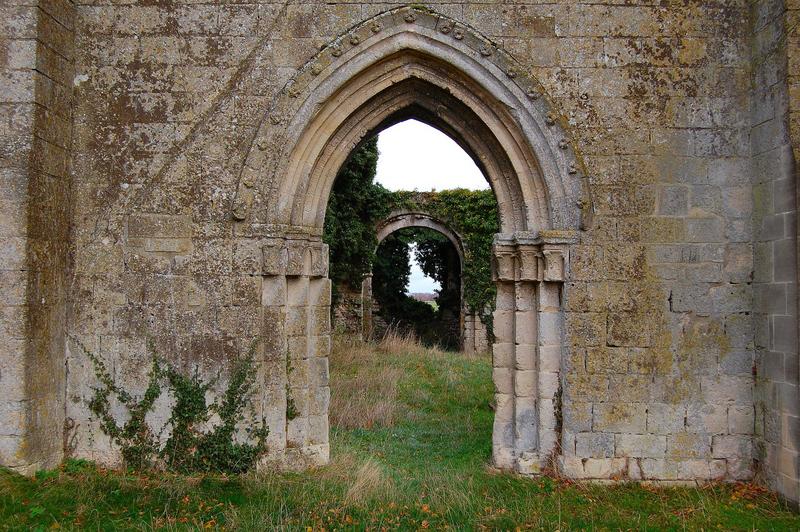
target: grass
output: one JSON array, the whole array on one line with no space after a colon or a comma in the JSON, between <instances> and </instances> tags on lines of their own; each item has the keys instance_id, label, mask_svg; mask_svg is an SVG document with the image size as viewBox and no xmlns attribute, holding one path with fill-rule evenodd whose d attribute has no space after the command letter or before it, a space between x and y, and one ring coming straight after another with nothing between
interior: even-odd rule
<instances>
[{"instance_id":1,"label":"grass","mask_svg":"<svg viewBox=\"0 0 800 532\"><path fill-rule=\"evenodd\" d=\"M332 391L329 417L331 426L341 429L369 429L375 426L392 426L395 422L400 404L398 389L400 381L404 374L404 369L396 364L386 363L382 353L367 344L345 337L337 337L333 348L330 363L334 371L331 384ZM389 345L390 341L403 342L392 330L383 345Z\"/></svg>"},{"instance_id":2,"label":"grass","mask_svg":"<svg viewBox=\"0 0 800 532\"><path fill-rule=\"evenodd\" d=\"M31 479L0 470L0 527L11 529L173 529L218 528L252 530L275 529L430 529L643 530L800 530L800 519L768 492L747 484L662 489L632 484L609 486L575 484L548 478L528 479L495 472L486 467L491 451L491 369L488 359L419 348L411 339L391 335L376 349L353 342L337 341L331 360L332 386L332 464L306 473L256 473L237 477L123 473L105 470L85 461L69 461L57 470L42 472Z\"/></svg>"}]
</instances>

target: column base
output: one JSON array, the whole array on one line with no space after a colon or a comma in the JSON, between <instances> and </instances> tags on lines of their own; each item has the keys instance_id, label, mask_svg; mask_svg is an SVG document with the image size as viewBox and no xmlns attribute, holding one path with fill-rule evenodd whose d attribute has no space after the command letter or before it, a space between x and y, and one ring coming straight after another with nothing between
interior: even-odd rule
<instances>
[{"instance_id":1,"label":"column base","mask_svg":"<svg viewBox=\"0 0 800 532\"><path fill-rule=\"evenodd\" d=\"M511 472L525 476L538 476L543 474L547 471L550 464L550 457L541 457L538 453L524 452L519 456L515 456L514 450L508 449L493 450L492 466L499 470Z\"/></svg>"},{"instance_id":2,"label":"column base","mask_svg":"<svg viewBox=\"0 0 800 532\"><path fill-rule=\"evenodd\" d=\"M548 457L542 457L537 453L530 453L526 452L516 459L516 472L522 475L531 476L537 476L543 474L548 465Z\"/></svg>"},{"instance_id":3,"label":"column base","mask_svg":"<svg viewBox=\"0 0 800 532\"><path fill-rule=\"evenodd\" d=\"M323 466L328 464L330 460L330 448L329 444L316 444L303 447L295 448L287 448L284 452L279 454L269 455L259 462L257 470L261 471L268 470L293 471L303 471L311 468Z\"/></svg>"}]
</instances>

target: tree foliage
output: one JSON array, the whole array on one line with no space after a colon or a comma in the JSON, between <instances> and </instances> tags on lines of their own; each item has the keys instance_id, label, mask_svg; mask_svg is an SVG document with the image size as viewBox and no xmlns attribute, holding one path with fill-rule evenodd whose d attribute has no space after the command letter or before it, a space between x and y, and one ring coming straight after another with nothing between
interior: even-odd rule
<instances>
[{"instance_id":1,"label":"tree foliage","mask_svg":"<svg viewBox=\"0 0 800 532\"><path fill-rule=\"evenodd\" d=\"M464 263L462 271L465 303L469 309L484 316L487 310L493 310L496 291L491 278L491 260L493 236L500 231L497 203L494 194L491 190L478 190L454 189L424 194L420 207L447 224L461 236L465 249Z\"/></svg>"},{"instance_id":2,"label":"tree foliage","mask_svg":"<svg viewBox=\"0 0 800 532\"><path fill-rule=\"evenodd\" d=\"M387 236L381 243L377 251L373 268L373 293L380 303L389 303L403 298L410 280L409 243L405 230L401 230Z\"/></svg>"},{"instance_id":3,"label":"tree foliage","mask_svg":"<svg viewBox=\"0 0 800 532\"><path fill-rule=\"evenodd\" d=\"M452 248L452 244L438 232L423 228L405 228L392 233L381 242L376 255L376 261L373 268L373 294L380 307L380 314L386 322L403 330L411 330L425 345L436 345L448 349L457 349L459 344L459 335L452 332L453 324L457 325L460 309L460 300L458 290L453 294L445 288L448 277L453 272L447 272L448 263L434 255L428 255L427 267L435 269L438 276L433 279L445 281L437 298L438 308L409 296L406 292L410 277L409 246L414 242L417 246L435 243L432 249L436 249L436 245L446 244ZM442 297L444 293L454 297Z\"/></svg>"},{"instance_id":4,"label":"tree foliage","mask_svg":"<svg viewBox=\"0 0 800 532\"><path fill-rule=\"evenodd\" d=\"M377 242L375 234L375 223L388 215L392 204L392 193L380 185L373 182L378 158L377 137L365 142L354 151L338 173L328 204L326 214L323 239L330 247L330 277L335 285L343 283L353 287L359 287L364 274L369 272L374 261Z\"/></svg>"},{"instance_id":5,"label":"tree foliage","mask_svg":"<svg viewBox=\"0 0 800 532\"><path fill-rule=\"evenodd\" d=\"M450 276L448 256L453 249L452 243L443 234L431 229L421 229L416 231L415 236L415 248L414 252L416 260L424 274L438 282L442 287L446 286Z\"/></svg>"}]
</instances>

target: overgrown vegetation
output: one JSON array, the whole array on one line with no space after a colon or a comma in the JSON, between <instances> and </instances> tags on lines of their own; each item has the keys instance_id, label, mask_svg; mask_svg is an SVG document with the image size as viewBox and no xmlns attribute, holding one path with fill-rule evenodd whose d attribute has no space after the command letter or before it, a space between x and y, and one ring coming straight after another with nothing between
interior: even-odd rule
<instances>
[{"instance_id":1,"label":"overgrown vegetation","mask_svg":"<svg viewBox=\"0 0 800 532\"><path fill-rule=\"evenodd\" d=\"M398 334L396 329L391 329L381 343L382 349L378 350L372 345L347 336L337 336L334 341L330 362L337 372L332 376L332 386L335 391L332 395L329 416L331 426L343 429L369 429L377 427L392 427L400 414L399 384L404 375L402 368L389 363L381 364L379 358L383 357L387 346L402 345L404 338Z\"/></svg>"},{"instance_id":2,"label":"overgrown vegetation","mask_svg":"<svg viewBox=\"0 0 800 532\"><path fill-rule=\"evenodd\" d=\"M354 386L374 397L392 395L391 416L375 412L371 426L332 426L332 464L300 474L267 472L233 476L211 474L190 476L159 472L136 474L108 471L83 461L69 461L56 470L43 471L31 479L0 469L0 521L6 529L127 529L332 530L393 529L518 530L798 530L800 517L759 486L740 484L663 488L635 484L585 485L544 477L531 480L486 469L491 450L492 396L490 359L425 349L405 337L391 336L376 348L339 340L331 357L332 415L348 419L343 408L355 415L370 405L337 400Z\"/></svg>"},{"instance_id":3,"label":"overgrown vegetation","mask_svg":"<svg viewBox=\"0 0 800 532\"><path fill-rule=\"evenodd\" d=\"M461 236L465 247L465 255L463 267L464 301L468 308L484 317L489 316L494 308L496 291L491 276L491 254L494 235L500 231L498 208L494 193L490 190L477 190L456 189L417 194L410 200L446 223Z\"/></svg>"},{"instance_id":4,"label":"overgrown vegetation","mask_svg":"<svg viewBox=\"0 0 800 532\"><path fill-rule=\"evenodd\" d=\"M426 345L455 350L459 349L461 300L460 293L460 262L456 251L450 241L439 232L425 228L404 228L393 233L384 239L378 248L373 269L373 295L379 304L381 317L393 328L399 328L405 332L411 332ZM425 302L419 301L406 294L410 273L409 254L411 243L418 262L424 273L439 283L441 288L436 293L436 308Z\"/></svg>"},{"instance_id":5,"label":"overgrown vegetation","mask_svg":"<svg viewBox=\"0 0 800 532\"><path fill-rule=\"evenodd\" d=\"M367 141L353 152L337 176L327 207L323 239L329 246L330 265L329 276L333 283L334 290L343 283L355 288L360 288L363 275L371 270L374 260L377 243L375 232L375 224L390 213L392 206L392 193L373 181L375 176L378 157L377 136Z\"/></svg>"},{"instance_id":6,"label":"overgrown vegetation","mask_svg":"<svg viewBox=\"0 0 800 532\"><path fill-rule=\"evenodd\" d=\"M411 325L422 339L437 338L440 344L450 347L457 347L457 339L441 335L442 316L430 314L430 305L420 306L404 292L408 281L408 244L416 243L416 258L425 273L446 286L446 277L454 269L447 267L451 243L435 231L414 229L390 236L384 241L376 254L375 224L393 210L401 208L426 212L439 219L462 236L465 248L464 263L461 267L464 303L469 312L475 312L491 327L490 315L494 305L495 289L491 277L491 249L493 237L500 230L496 200L491 190L474 191L463 189L447 190L439 192L388 191L374 181L378 156L377 139L373 138L355 150L340 171L331 194L326 214L324 238L330 247L330 276L334 283L334 301L342 284L358 291L364 273L373 272L373 288L380 301L387 322L403 322ZM460 291L444 290L438 294L437 306L445 312L458 312L461 301ZM436 328L425 327L436 321L440 322Z\"/></svg>"},{"instance_id":7,"label":"overgrown vegetation","mask_svg":"<svg viewBox=\"0 0 800 532\"><path fill-rule=\"evenodd\" d=\"M485 317L490 315L493 309L496 292L491 276L491 254L494 235L500 231L498 208L493 191L485 190L452 189L435 192L398 191L392 193L392 208L403 208L414 211L426 212L443 222L460 236L464 245L464 262L462 270L464 282L464 301L468 309ZM427 261L426 251L418 251L417 258L421 265Z\"/></svg>"},{"instance_id":8,"label":"overgrown vegetation","mask_svg":"<svg viewBox=\"0 0 800 532\"><path fill-rule=\"evenodd\" d=\"M249 470L266 451L266 440L269 431L265 420L245 428L248 442L238 442L236 437L237 425L245 420L245 408L250 405L257 368L254 362L255 342L245 356L233 362L227 387L220 397L208 403L206 397L217 381L203 382L197 373L191 376L185 376L153 351L152 364L146 389L141 398L135 397L116 383L102 360L76 341L93 365L99 384L88 404L90 411L98 418L102 430L119 447L126 466L134 470L163 469L183 473L206 472L242 473ZM155 432L146 418L152 412L155 403L163 392L172 398L171 414L166 424ZM121 404L127 412L127 419L121 424L112 413L111 400ZM162 445L162 435L166 433L170 435Z\"/></svg>"}]
</instances>

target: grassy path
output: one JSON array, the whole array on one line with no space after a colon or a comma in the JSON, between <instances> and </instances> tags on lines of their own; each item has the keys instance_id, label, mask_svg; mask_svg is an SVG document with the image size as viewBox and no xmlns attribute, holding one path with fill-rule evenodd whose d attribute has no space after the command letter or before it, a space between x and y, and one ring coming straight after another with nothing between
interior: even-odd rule
<instances>
[{"instance_id":1,"label":"grassy path","mask_svg":"<svg viewBox=\"0 0 800 532\"><path fill-rule=\"evenodd\" d=\"M773 496L747 484L694 488L656 489L637 485L585 486L543 478L532 480L496 473L486 468L491 448L491 369L488 360L426 350L398 340L377 350L354 344L338 344L331 363L333 399L332 464L305 474L255 474L242 477L190 477L165 474L137 475L106 471L86 462L70 461L60 468L28 479L0 470L0 527L6 529L168 529L225 528L249 530L280 529L420 529L651 530L799 530L800 519L781 505Z\"/></svg>"}]
</instances>

